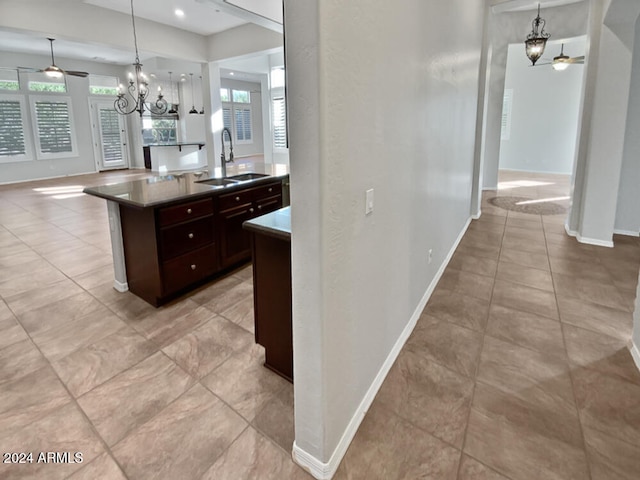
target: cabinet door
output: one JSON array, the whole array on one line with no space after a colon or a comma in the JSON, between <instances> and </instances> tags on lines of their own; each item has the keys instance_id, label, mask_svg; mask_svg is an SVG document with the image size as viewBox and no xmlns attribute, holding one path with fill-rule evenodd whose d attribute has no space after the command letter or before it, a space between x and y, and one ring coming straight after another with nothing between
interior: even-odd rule
<instances>
[{"instance_id":1,"label":"cabinet door","mask_svg":"<svg viewBox=\"0 0 640 480\"><path fill-rule=\"evenodd\" d=\"M235 209L225 211L220 213L220 223L219 227L220 235L220 252L221 266L224 268L244 260L248 260L251 256L250 247L250 236L242 227L243 222L253 217L255 209L251 203Z\"/></svg>"}]
</instances>

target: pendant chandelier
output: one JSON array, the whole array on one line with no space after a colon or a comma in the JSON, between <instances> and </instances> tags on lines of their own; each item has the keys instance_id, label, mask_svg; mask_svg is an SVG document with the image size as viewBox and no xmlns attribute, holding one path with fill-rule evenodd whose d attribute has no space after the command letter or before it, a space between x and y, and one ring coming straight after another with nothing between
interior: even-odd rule
<instances>
[{"instance_id":1,"label":"pendant chandelier","mask_svg":"<svg viewBox=\"0 0 640 480\"><path fill-rule=\"evenodd\" d=\"M191 80L191 84L192 102L192 107L190 111L189 110L189 114L198 114L198 112L195 108L194 98L193 79L193 73L190 73Z\"/></svg>"},{"instance_id":2,"label":"pendant chandelier","mask_svg":"<svg viewBox=\"0 0 640 480\"><path fill-rule=\"evenodd\" d=\"M114 103L115 110L120 114L127 115L137 111L142 118L145 107L145 102L149 94L149 84L146 77L142 71L142 64L140 63L137 42L133 4L133 0L131 0L131 11L135 51L134 75L129 74L129 83L125 93L124 88L121 84L118 89L118 96ZM160 115L166 113L168 105L162 94L161 87L159 87L157 100L148 107L151 113Z\"/></svg>"},{"instance_id":3,"label":"pendant chandelier","mask_svg":"<svg viewBox=\"0 0 640 480\"><path fill-rule=\"evenodd\" d=\"M534 66L536 62L544 52L547 41L551 34L544 32L545 20L540 17L540 4L538 4L538 13L536 18L532 22L532 31L527 36L525 41L526 55L531 61Z\"/></svg>"},{"instance_id":4,"label":"pendant chandelier","mask_svg":"<svg viewBox=\"0 0 640 480\"><path fill-rule=\"evenodd\" d=\"M201 92L203 92L203 86L202 77L200 74L200 82ZM200 111L199 110L199 114L203 115L204 113L204 103L203 101L203 105Z\"/></svg>"}]
</instances>

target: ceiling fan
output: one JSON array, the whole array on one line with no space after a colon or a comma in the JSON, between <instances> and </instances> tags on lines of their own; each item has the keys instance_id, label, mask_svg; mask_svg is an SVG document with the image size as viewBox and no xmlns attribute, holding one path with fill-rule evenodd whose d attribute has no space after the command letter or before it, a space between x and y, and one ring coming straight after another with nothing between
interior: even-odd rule
<instances>
[{"instance_id":1,"label":"ceiling fan","mask_svg":"<svg viewBox=\"0 0 640 480\"><path fill-rule=\"evenodd\" d=\"M80 77L87 77L90 73L80 71L64 70L59 67L55 64L53 49L53 42L55 39L51 38L47 38L50 42L52 64L44 69L36 69L25 67L17 67L22 70L36 72L41 72L48 76L52 78L60 78L64 75L68 75Z\"/></svg>"},{"instance_id":2,"label":"ceiling fan","mask_svg":"<svg viewBox=\"0 0 640 480\"><path fill-rule=\"evenodd\" d=\"M569 65L574 64L584 64L585 60L585 56L571 57L565 55L563 49L565 44L561 44L561 50L560 55L554 57L552 62L538 63L534 66L551 65L554 70L561 71L566 69Z\"/></svg>"}]
</instances>

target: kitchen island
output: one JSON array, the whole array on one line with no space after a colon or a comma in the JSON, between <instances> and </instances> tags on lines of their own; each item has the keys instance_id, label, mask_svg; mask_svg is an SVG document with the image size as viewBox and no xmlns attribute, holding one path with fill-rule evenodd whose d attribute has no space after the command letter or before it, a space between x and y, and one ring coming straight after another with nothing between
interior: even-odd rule
<instances>
[{"instance_id":1,"label":"kitchen island","mask_svg":"<svg viewBox=\"0 0 640 480\"><path fill-rule=\"evenodd\" d=\"M236 172L227 179L208 179L205 172L192 172L156 177L130 182L87 188L83 192L107 200L115 275L114 286L119 292L128 290L155 306L159 306L233 267L250 259L251 255L249 234L242 229L242 222L283 207L283 186L288 187L288 175L274 172L267 167L262 174Z\"/></svg>"},{"instance_id":2,"label":"kitchen island","mask_svg":"<svg viewBox=\"0 0 640 480\"><path fill-rule=\"evenodd\" d=\"M265 366L293 383L292 307L291 262L291 230L290 207L286 207L244 222L244 228L251 233L251 237L253 269L255 341L265 348Z\"/></svg>"}]
</instances>

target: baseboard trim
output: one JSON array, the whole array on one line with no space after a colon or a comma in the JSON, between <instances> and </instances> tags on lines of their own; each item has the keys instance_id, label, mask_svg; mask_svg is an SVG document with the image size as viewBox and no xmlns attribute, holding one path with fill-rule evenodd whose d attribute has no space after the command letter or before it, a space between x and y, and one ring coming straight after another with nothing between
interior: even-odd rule
<instances>
[{"instance_id":1,"label":"baseboard trim","mask_svg":"<svg viewBox=\"0 0 640 480\"><path fill-rule=\"evenodd\" d=\"M576 239L581 243L592 245L606 247L611 248L615 247L613 241L609 241L591 238L581 236L580 234L576 234Z\"/></svg>"},{"instance_id":2,"label":"baseboard trim","mask_svg":"<svg viewBox=\"0 0 640 480\"><path fill-rule=\"evenodd\" d=\"M118 291L119 292L125 292L129 290L128 286L128 282L118 282L120 281L114 279L114 289Z\"/></svg>"},{"instance_id":3,"label":"baseboard trim","mask_svg":"<svg viewBox=\"0 0 640 480\"><path fill-rule=\"evenodd\" d=\"M471 217L472 220L477 220L481 218L482 213L480 209L476 214L472 214Z\"/></svg>"},{"instance_id":4,"label":"baseboard trim","mask_svg":"<svg viewBox=\"0 0 640 480\"><path fill-rule=\"evenodd\" d=\"M337 470L362 421L369 409L377 393L403 347L416 325L421 314L441 277L449 263L471 222L471 216L465 224L451 249L432 280L406 326L394 345L364 397L356 410L328 462L324 463L298 446L294 441L292 455L294 461L318 480L330 480Z\"/></svg>"},{"instance_id":5,"label":"baseboard trim","mask_svg":"<svg viewBox=\"0 0 640 480\"><path fill-rule=\"evenodd\" d=\"M632 356L636 366L640 371L640 350L637 345L633 341L630 350Z\"/></svg>"},{"instance_id":6,"label":"baseboard trim","mask_svg":"<svg viewBox=\"0 0 640 480\"><path fill-rule=\"evenodd\" d=\"M614 229L613 233L615 234L629 236L636 237L640 237L640 232L636 231L631 231L618 229Z\"/></svg>"},{"instance_id":7,"label":"baseboard trim","mask_svg":"<svg viewBox=\"0 0 640 480\"><path fill-rule=\"evenodd\" d=\"M577 237L577 231L571 230L568 224L566 222L564 225L565 231L568 235L573 237Z\"/></svg>"}]
</instances>

